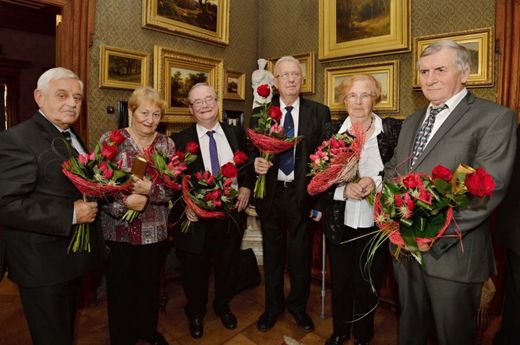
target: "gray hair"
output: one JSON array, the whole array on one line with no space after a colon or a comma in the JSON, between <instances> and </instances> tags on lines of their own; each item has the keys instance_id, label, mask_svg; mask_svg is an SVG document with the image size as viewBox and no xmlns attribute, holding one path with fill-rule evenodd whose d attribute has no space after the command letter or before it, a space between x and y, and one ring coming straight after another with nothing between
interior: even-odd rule
<instances>
[{"instance_id":1,"label":"gray hair","mask_svg":"<svg viewBox=\"0 0 520 345\"><path fill-rule=\"evenodd\" d=\"M300 63L297 59L292 56L284 56L280 58L276 61L273 70L275 78L278 74L278 70L279 66L282 62L287 62L285 61L296 63L300 71L301 74L302 72L302 68Z\"/></svg>"},{"instance_id":2,"label":"gray hair","mask_svg":"<svg viewBox=\"0 0 520 345\"><path fill-rule=\"evenodd\" d=\"M54 80L69 79L73 79L78 81L80 85L80 89L83 94L83 83L75 73L65 68L61 67L57 67L48 70L42 74L39 78L37 82L37 89L43 92L47 91L50 82Z\"/></svg>"},{"instance_id":3,"label":"gray hair","mask_svg":"<svg viewBox=\"0 0 520 345\"><path fill-rule=\"evenodd\" d=\"M433 43L424 49L420 56L420 58L434 54L445 48L449 48L455 50L455 63L460 72L466 69L470 69L470 55L468 49L462 45L452 40L440 40ZM417 69L420 69L420 64L421 58L417 62Z\"/></svg>"},{"instance_id":4,"label":"gray hair","mask_svg":"<svg viewBox=\"0 0 520 345\"><path fill-rule=\"evenodd\" d=\"M218 97L217 93L214 87L210 85L206 82L200 82L195 84L190 88L190 89L188 93L188 100L191 104L192 103L192 99L191 97L193 90L200 87L205 86L209 87L213 92L216 100Z\"/></svg>"}]
</instances>

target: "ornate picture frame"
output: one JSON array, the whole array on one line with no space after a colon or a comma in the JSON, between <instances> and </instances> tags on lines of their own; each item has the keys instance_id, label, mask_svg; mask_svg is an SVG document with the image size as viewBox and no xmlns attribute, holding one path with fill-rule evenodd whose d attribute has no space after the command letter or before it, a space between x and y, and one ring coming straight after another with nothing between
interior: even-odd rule
<instances>
[{"instance_id":1,"label":"ornate picture frame","mask_svg":"<svg viewBox=\"0 0 520 345\"><path fill-rule=\"evenodd\" d=\"M411 0L389 0L389 6L384 5L388 2L373 0L364 1L362 5L358 5L352 0L337 1L319 0L319 60L346 59L353 58L365 55L380 55L390 53L410 51L411 24L410 26Z\"/></svg>"},{"instance_id":2,"label":"ornate picture frame","mask_svg":"<svg viewBox=\"0 0 520 345\"><path fill-rule=\"evenodd\" d=\"M440 34L416 37L414 39L413 64L412 63L413 73L413 88L420 88L419 76L418 74L417 65L420 55L425 48L436 41L443 39L447 39L452 40L466 47L470 51L471 61L471 71L466 85L469 87L486 87L493 86L494 82L493 72L494 56L494 46L493 29L489 27L446 34Z\"/></svg>"},{"instance_id":3,"label":"ornate picture frame","mask_svg":"<svg viewBox=\"0 0 520 345\"><path fill-rule=\"evenodd\" d=\"M245 100L245 77L246 79L245 73L238 72L226 70L224 76L224 89L223 98L230 100Z\"/></svg>"},{"instance_id":4,"label":"ornate picture frame","mask_svg":"<svg viewBox=\"0 0 520 345\"><path fill-rule=\"evenodd\" d=\"M329 106L330 110L335 113L341 112L345 112L345 106L339 95L341 83L346 77L359 74L368 74L374 76L381 84L381 101L375 107L375 111L386 112L399 112L399 60L388 61L368 64L363 64L340 67L325 68L325 104Z\"/></svg>"},{"instance_id":5,"label":"ornate picture frame","mask_svg":"<svg viewBox=\"0 0 520 345\"><path fill-rule=\"evenodd\" d=\"M307 53L297 54L292 56L298 60L302 68L303 78L302 86L300 92L303 93L315 93L315 83L314 79L315 73L315 56L314 52L309 52ZM274 65L279 58L269 58L268 60L267 69L272 73L274 73Z\"/></svg>"},{"instance_id":6,"label":"ornate picture frame","mask_svg":"<svg viewBox=\"0 0 520 345\"><path fill-rule=\"evenodd\" d=\"M143 16L143 27L190 38L218 45L229 45L229 16L230 0L196 1L185 1L186 7L181 7L180 2L169 0L142 0Z\"/></svg>"},{"instance_id":7,"label":"ornate picture frame","mask_svg":"<svg viewBox=\"0 0 520 345\"><path fill-rule=\"evenodd\" d=\"M231 126L239 127L243 127L244 118L244 114L243 111L237 110L225 110L223 113L223 122L224 122Z\"/></svg>"},{"instance_id":8,"label":"ornate picture frame","mask_svg":"<svg viewBox=\"0 0 520 345\"><path fill-rule=\"evenodd\" d=\"M100 48L99 86L103 88L112 88L133 90L139 87L148 85L149 79L149 54L125 49L101 45Z\"/></svg>"},{"instance_id":9,"label":"ornate picture frame","mask_svg":"<svg viewBox=\"0 0 520 345\"><path fill-rule=\"evenodd\" d=\"M203 56L199 56L182 53L165 47L158 46L154 46L154 86L164 98L167 102L164 116L162 122L178 124L187 124L195 122L189 111L187 97L188 91L195 83L202 82L206 82L214 87L218 95L218 104L221 113L222 111L223 66L223 60Z\"/></svg>"}]
</instances>

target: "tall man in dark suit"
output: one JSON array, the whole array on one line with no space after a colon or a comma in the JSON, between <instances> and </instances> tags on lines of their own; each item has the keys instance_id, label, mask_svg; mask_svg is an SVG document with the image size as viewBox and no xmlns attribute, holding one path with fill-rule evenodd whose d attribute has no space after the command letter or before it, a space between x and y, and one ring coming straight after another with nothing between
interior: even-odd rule
<instances>
[{"instance_id":1,"label":"tall man in dark suit","mask_svg":"<svg viewBox=\"0 0 520 345\"><path fill-rule=\"evenodd\" d=\"M192 209L186 208L186 214L193 226L186 232L182 232L179 226L174 227L174 241L177 255L181 263L182 281L187 301L185 311L189 320L191 337L200 338L203 334L203 320L208 299L208 278L211 263L213 263L215 280L215 297L213 304L214 311L227 329L237 328L237 319L230 309L229 304L233 296L240 245L245 224L246 217L243 211L248 206L252 184L247 166L239 169L239 174L236 184L239 192L236 206L238 211L232 213L228 219L199 219ZM220 166L232 161L234 153L238 150L246 153L246 138L244 130L238 127L233 127L218 121L219 110L216 91L205 83L198 83L192 87L188 96L190 112L198 123L172 136L177 149L184 151L187 143L194 142L200 145L200 153L195 161L188 166L187 173L192 175L196 172L210 171L216 176Z\"/></svg>"},{"instance_id":2,"label":"tall man in dark suit","mask_svg":"<svg viewBox=\"0 0 520 345\"><path fill-rule=\"evenodd\" d=\"M80 115L83 91L83 84L73 72L63 68L54 68L46 71L39 79L33 96L40 109L31 119L0 133L0 221L3 226L3 234L6 246L6 257L9 277L18 285L22 304L34 344L70 345L73 341L73 330L76 307L75 302L80 276L91 267L103 246L93 239L101 239L94 231L91 235L93 248L91 253L67 253L67 248L71 239L73 224L93 223L97 212L97 203L83 201L81 194L61 172L61 163L70 156L71 146L65 141L63 132L68 132L72 139L72 146L79 151L84 151L80 136L75 133L72 127Z\"/></svg>"},{"instance_id":3,"label":"tall man in dark suit","mask_svg":"<svg viewBox=\"0 0 520 345\"><path fill-rule=\"evenodd\" d=\"M279 105L283 113L282 124L287 127L286 121L292 121L291 126L296 134L303 137L302 141L293 149L279 155L271 163L262 158L255 158L255 171L259 174L266 174L266 196L256 201L257 211L260 217L263 240L265 283L265 311L260 317L257 323L257 328L262 331L267 331L272 328L287 304L288 311L293 315L298 326L309 332L315 327L306 310L310 287L310 281L312 238L309 216L314 202L307 193L306 188L309 181L309 157L320 143L320 139L326 122L330 121L330 109L321 104L301 98L300 91L303 81L302 70L298 60L290 56L285 56L277 60L274 69L275 80L273 85L278 89L280 97L273 100L273 104ZM291 290L285 302L284 293L284 283L285 251L288 247L288 267L290 271ZM253 118L252 127L257 126Z\"/></svg>"},{"instance_id":4,"label":"tall man in dark suit","mask_svg":"<svg viewBox=\"0 0 520 345\"><path fill-rule=\"evenodd\" d=\"M394 156L385 169L385 176L389 177L410 172L431 174L432 169L440 163L453 171L461 163L484 168L494 177L496 188L486 205L476 208L466 208L454 211L454 218L445 235L430 245L421 245L424 263L422 267L413 259L403 256L398 260L394 260L394 271L398 285L401 310L400 323L400 345L426 344L432 312L439 345L472 345L475 326L475 316L479 307L482 283L488 279L494 265L488 217L504 197L511 174L516 142L516 124L514 112L489 101L475 97L464 87L470 73L469 54L466 48L452 41L442 40L431 45L424 50L418 62L419 77L423 94L430 102L429 107L418 111L407 118L403 124ZM418 148L416 142L419 136L425 144L423 151ZM430 135L425 135L425 127L433 119Z\"/></svg>"}]
</instances>

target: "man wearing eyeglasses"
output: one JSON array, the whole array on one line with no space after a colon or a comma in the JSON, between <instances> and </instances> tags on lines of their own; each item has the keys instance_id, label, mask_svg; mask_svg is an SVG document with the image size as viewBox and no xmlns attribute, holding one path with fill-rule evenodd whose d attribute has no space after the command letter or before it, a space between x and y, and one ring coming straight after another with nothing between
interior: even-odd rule
<instances>
[{"instance_id":1,"label":"man wearing eyeglasses","mask_svg":"<svg viewBox=\"0 0 520 345\"><path fill-rule=\"evenodd\" d=\"M176 252L181 264L182 281L187 301L185 309L189 322L190 333L193 338L203 337L203 320L208 299L208 277L210 269L209 264L213 262L215 281L215 297L212 305L216 314L221 320L225 328L234 330L237 326L237 319L230 309L229 302L233 296L240 245L246 217L243 211L248 206L252 183L252 179L246 167L239 170L237 182L239 191L236 206L237 210L224 219L199 219L193 210L188 207L184 210L178 210L177 225L174 230ZM195 161L188 166L187 174L193 175L200 171L210 171L214 175L219 174L220 166L232 161L234 152L238 150L246 152L246 137L243 129L219 122L218 118L219 108L215 88L205 83L197 83L191 89L188 96L190 113L194 116L197 123L182 131L171 136L178 150L185 151L186 143L195 142L199 144L200 152ZM179 218L182 212L186 212L187 217L193 224L187 232L181 232Z\"/></svg>"},{"instance_id":2,"label":"man wearing eyeglasses","mask_svg":"<svg viewBox=\"0 0 520 345\"><path fill-rule=\"evenodd\" d=\"M291 56L285 56L277 60L274 69L275 80L274 85L279 93L279 97L273 99L273 104L280 106L283 116L281 121L286 133L303 136L303 140L292 149L277 156L271 163L260 157L256 158L254 165L256 173L266 175L266 194L264 198L256 200L257 211L260 217L262 230L265 280L265 311L260 317L257 323L257 328L264 332L271 329L286 306L300 328L306 331L311 331L315 328L313 322L306 310L310 287L311 256L312 244L312 229L310 225L310 216L314 201L307 193L306 188L309 181L309 156L319 144L325 123L330 121L330 109L323 105L300 97L300 91L303 81L302 69L298 60ZM286 247L290 276L291 290L286 299L284 295L284 272L286 253ZM256 118L252 117L252 128L256 127ZM318 221L322 213L317 213L313 219Z\"/></svg>"}]
</instances>

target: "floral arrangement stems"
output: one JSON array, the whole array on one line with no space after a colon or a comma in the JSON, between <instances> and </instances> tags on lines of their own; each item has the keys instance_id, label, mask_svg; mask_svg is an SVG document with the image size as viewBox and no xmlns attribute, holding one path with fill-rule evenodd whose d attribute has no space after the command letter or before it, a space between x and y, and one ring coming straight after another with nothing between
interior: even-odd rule
<instances>
[{"instance_id":1,"label":"floral arrangement stems","mask_svg":"<svg viewBox=\"0 0 520 345\"><path fill-rule=\"evenodd\" d=\"M73 227L73 235L69 244L67 248L67 254L70 254L71 249L73 253L80 252L91 252L90 235L90 223L83 223L81 224L75 224ZM84 201L88 201L85 194L83 196Z\"/></svg>"},{"instance_id":2,"label":"floral arrangement stems","mask_svg":"<svg viewBox=\"0 0 520 345\"><path fill-rule=\"evenodd\" d=\"M266 176L264 175L258 175L257 180L255 184L254 191L254 197L257 198L262 199L265 195L265 182ZM273 155L265 152L261 154L261 157L267 160L267 161L271 161Z\"/></svg>"}]
</instances>

